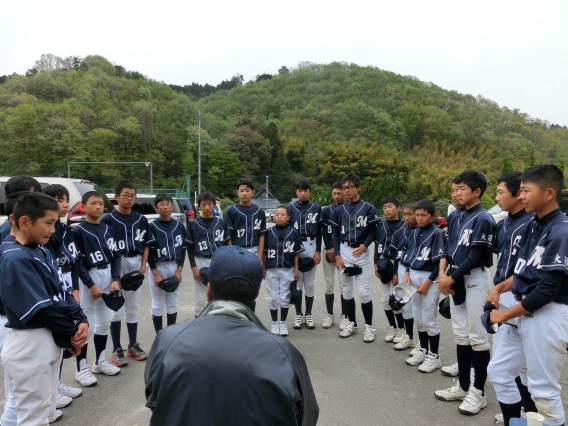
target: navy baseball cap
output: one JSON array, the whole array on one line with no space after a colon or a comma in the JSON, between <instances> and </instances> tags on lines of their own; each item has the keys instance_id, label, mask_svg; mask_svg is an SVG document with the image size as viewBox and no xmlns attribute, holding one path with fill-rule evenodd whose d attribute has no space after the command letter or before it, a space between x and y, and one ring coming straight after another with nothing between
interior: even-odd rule
<instances>
[{"instance_id":1,"label":"navy baseball cap","mask_svg":"<svg viewBox=\"0 0 568 426\"><path fill-rule=\"evenodd\" d=\"M230 245L217 248L212 257L210 265L208 269L208 280L219 285L226 285L231 287L231 283L226 282L231 279L236 278L242 279L248 282L252 285L254 291L258 291L261 285L263 272L261 263L258 256L240 247Z\"/></svg>"}]
</instances>

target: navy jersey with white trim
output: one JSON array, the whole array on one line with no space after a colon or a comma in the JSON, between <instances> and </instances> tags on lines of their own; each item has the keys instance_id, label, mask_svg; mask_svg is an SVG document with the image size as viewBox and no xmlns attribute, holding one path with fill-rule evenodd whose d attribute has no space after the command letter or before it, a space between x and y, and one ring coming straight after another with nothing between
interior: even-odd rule
<instances>
[{"instance_id":1,"label":"navy jersey with white trim","mask_svg":"<svg viewBox=\"0 0 568 426\"><path fill-rule=\"evenodd\" d=\"M299 233L294 229L289 226L274 226L267 231L264 252L266 256L266 269L275 268L294 268L294 258L304 250Z\"/></svg>"},{"instance_id":2,"label":"navy jersey with white trim","mask_svg":"<svg viewBox=\"0 0 568 426\"><path fill-rule=\"evenodd\" d=\"M400 230L393 235L390 246L392 246L390 250L395 252L395 259L399 260L403 259L406 250L408 246L408 239L411 233L417 227L411 228L405 223Z\"/></svg>"},{"instance_id":3,"label":"navy jersey with white trim","mask_svg":"<svg viewBox=\"0 0 568 426\"><path fill-rule=\"evenodd\" d=\"M11 235L7 235L0 245L0 261L2 256L2 255L7 249L12 248L14 243L16 242L16 238L15 237ZM0 297L0 315L5 316L6 314L5 310Z\"/></svg>"},{"instance_id":4,"label":"navy jersey with white trim","mask_svg":"<svg viewBox=\"0 0 568 426\"><path fill-rule=\"evenodd\" d=\"M11 225L9 220L7 220L1 225L0 226L0 243L3 242L6 237L10 234L11 230Z\"/></svg>"},{"instance_id":5,"label":"navy jersey with white trim","mask_svg":"<svg viewBox=\"0 0 568 426\"><path fill-rule=\"evenodd\" d=\"M515 267L512 291L514 294L525 295L533 292L542 273L550 271L564 271L564 278L556 301L568 304L568 217L558 209L550 213L540 220L532 218L524 228L521 246Z\"/></svg>"},{"instance_id":6,"label":"navy jersey with white trim","mask_svg":"<svg viewBox=\"0 0 568 426\"><path fill-rule=\"evenodd\" d=\"M35 314L40 310L54 304L54 302L67 300L68 295L64 290L66 285L58 267L50 251L36 244L22 245L16 242L5 250L0 261L0 296L3 302L8 321L6 327L18 329L33 329L45 327L34 319Z\"/></svg>"},{"instance_id":7,"label":"navy jersey with white trim","mask_svg":"<svg viewBox=\"0 0 568 426\"><path fill-rule=\"evenodd\" d=\"M160 219L156 219L150 223L150 227L155 240L150 246L150 254L155 262L159 262L176 261L179 265L183 264L185 253L185 244L186 234L184 226L177 220L172 219L168 221L164 221Z\"/></svg>"},{"instance_id":8,"label":"navy jersey with white trim","mask_svg":"<svg viewBox=\"0 0 568 426\"><path fill-rule=\"evenodd\" d=\"M329 250L333 248L333 226L331 222L331 219L335 210L343 204L337 204L335 203L330 205L322 207L321 210L321 217L322 237L324 245L325 250Z\"/></svg>"},{"instance_id":9,"label":"navy jersey with white trim","mask_svg":"<svg viewBox=\"0 0 568 426\"><path fill-rule=\"evenodd\" d=\"M321 252L321 229L320 225L321 219L321 207L318 205L308 200L307 202L297 201L287 206L289 218L288 225L297 230L301 237L307 237L316 239L316 251Z\"/></svg>"},{"instance_id":10,"label":"navy jersey with white trim","mask_svg":"<svg viewBox=\"0 0 568 426\"><path fill-rule=\"evenodd\" d=\"M86 222L82 222L73 228L72 232L79 256L87 269L91 269L94 267L111 263L114 257L119 255L116 249L117 244L115 239L113 229L104 223L96 224Z\"/></svg>"},{"instance_id":11,"label":"navy jersey with white trim","mask_svg":"<svg viewBox=\"0 0 568 426\"><path fill-rule=\"evenodd\" d=\"M195 257L210 257L218 247L225 245L230 239L230 234L225 221L217 217L211 218L207 218L197 217L194 221L190 222L190 226L186 233L186 244L192 245L193 253Z\"/></svg>"},{"instance_id":12,"label":"navy jersey with white trim","mask_svg":"<svg viewBox=\"0 0 568 426\"><path fill-rule=\"evenodd\" d=\"M445 244L445 233L435 225L431 224L425 227L419 227L412 230L408 239L407 249L403 259L403 264L415 270L426 271L431 271L437 266L439 259L446 257Z\"/></svg>"},{"instance_id":13,"label":"navy jersey with white trim","mask_svg":"<svg viewBox=\"0 0 568 426\"><path fill-rule=\"evenodd\" d=\"M115 210L101 218L101 223L105 223L113 229L115 241L117 245L116 250L119 254L130 253L136 253L142 255L146 246L154 242L154 238L149 227L148 221L146 217L135 211L131 211L131 213L127 215L122 214Z\"/></svg>"},{"instance_id":14,"label":"navy jersey with white trim","mask_svg":"<svg viewBox=\"0 0 568 426\"><path fill-rule=\"evenodd\" d=\"M71 266L78 260L78 253L72 233L72 228L58 220L55 224L55 233L50 238L46 246L46 248L50 249L59 267Z\"/></svg>"},{"instance_id":15,"label":"navy jersey with white trim","mask_svg":"<svg viewBox=\"0 0 568 426\"><path fill-rule=\"evenodd\" d=\"M448 245L447 254L449 261L459 267L468 258L471 247L476 246L480 246L485 248L482 255L481 262L478 266L489 267L493 265L493 244L496 230L496 226L493 218L479 203L477 205L468 210L464 211L448 224Z\"/></svg>"},{"instance_id":16,"label":"navy jersey with white trim","mask_svg":"<svg viewBox=\"0 0 568 426\"><path fill-rule=\"evenodd\" d=\"M398 251L391 246L392 239L395 238L395 234L402 232L405 222L400 219L395 220L383 220L380 225L377 226L375 237L375 248L374 261L377 263L381 255L390 259L395 259L398 253Z\"/></svg>"},{"instance_id":17,"label":"navy jersey with white trim","mask_svg":"<svg viewBox=\"0 0 568 426\"><path fill-rule=\"evenodd\" d=\"M523 209L519 217L515 218L516 215L509 215L505 218L496 224L496 233L495 252L497 255L497 261L496 272L494 278L494 284L496 285L504 281L514 274L514 269L522 242L524 228L534 217L534 213L526 213Z\"/></svg>"},{"instance_id":18,"label":"navy jersey with white trim","mask_svg":"<svg viewBox=\"0 0 568 426\"><path fill-rule=\"evenodd\" d=\"M360 199L354 203L347 202L335 209L330 220L333 227L334 237L333 243L335 255L339 255L339 243L345 241L351 243L365 244L367 248L371 244L375 237L375 232L376 224L380 222L375 207L371 204Z\"/></svg>"},{"instance_id":19,"label":"navy jersey with white trim","mask_svg":"<svg viewBox=\"0 0 568 426\"><path fill-rule=\"evenodd\" d=\"M266 216L265 211L258 206L254 204L250 206L244 206L237 204L227 211L225 218L226 223L231 236L231 240L232 244L241 247L254 247L259 245L260 235L266 233Z\"/></svg>"}]
</instances>

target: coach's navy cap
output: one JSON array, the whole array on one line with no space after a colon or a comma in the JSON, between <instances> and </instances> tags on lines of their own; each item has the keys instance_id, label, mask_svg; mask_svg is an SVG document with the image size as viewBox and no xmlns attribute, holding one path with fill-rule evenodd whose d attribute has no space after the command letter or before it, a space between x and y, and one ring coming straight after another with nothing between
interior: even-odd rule
<instances>
[{"instance_id":1,"label":"coach's navy cap","mask_svg":"<svg viewBox=\"0 0 568 426\"><path fill-rule=\"evenodd\" d=\"M234 278L240 278L250 283L253 287L253 291L258 291L261 285L263 273L261 263L258 256L240 247L230 245L219 247L213 254L208 271L208 275L209 281L219 285L231 285L227 281Z\"/></svg>"}]
</instances>

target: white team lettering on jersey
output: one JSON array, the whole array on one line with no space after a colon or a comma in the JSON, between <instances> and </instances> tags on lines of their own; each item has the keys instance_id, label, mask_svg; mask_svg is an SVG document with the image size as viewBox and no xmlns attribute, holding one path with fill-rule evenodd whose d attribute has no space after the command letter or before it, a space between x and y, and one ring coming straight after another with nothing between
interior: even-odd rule
<instances>
[{"instance_id":1,"label":"white team lettering on jersey","mask_svg":"<svg viewBox=\"0 0 568 426\"><path fill-rule=\"evenodd\" d=\"M458 245L462 245L469 246L470 244L470 240L469 242L470 237L473 232L473 230L471 229L465 229L462 233L458 242Z\"/></svg>"},{"instance_id":2,"label":"white team lettering on jersey","mask_svg":"<svg viewBox=\"0 0 568 426\"><path fill-rule=\"evenodd\" d=\"M143 242L144 240L144 235L145 237L146 230L137 229L136 231L136 235L134 239L136 241Z\"/></svg>"},{"instance_id":3,"label":"white team lettering on jersey","mask_svg":"<svg viewBox=\"0 0 568 426\"><path fill-rule=\"evenodd\" d=\"M357 222L356 227L361 227L363 228L367 226L367 221L369 219L365 216L358 216L357 218Z\"/></svg>"},{"instance_id":4,"label":"white team lettering on jersey","mask_svg":"<svg viewBox=\"0 0 568 426\"><path fill-rule=\"evenodd\" d=\"M429 260L429 256L432 248L428 247L427 248L423 248L420 255L415 259L417 260L421 260L425 261Z\"/></svg>"}]
</instances>

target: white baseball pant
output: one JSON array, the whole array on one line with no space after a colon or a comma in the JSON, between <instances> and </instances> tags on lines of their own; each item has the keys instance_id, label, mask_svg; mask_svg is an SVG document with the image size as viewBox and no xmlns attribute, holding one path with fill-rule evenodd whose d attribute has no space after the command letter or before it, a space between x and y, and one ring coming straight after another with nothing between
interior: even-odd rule
<instances>
[{"instance_id":1,"label":"white baseball pant","mask_svg":"<svg viewBox=\"0 0 568 426\"><path fill-rule=\"evenodd\" d=\"M474 268L469 275L464 277L466 296L464 304L456 306L453 301L453 297L450 297L450 304L451 320L456 344L461 345L471 345L474 351L484 351L490 349L487 333L480 320L483 310L484 302L489 292L490 286L489 277L487 269Z\"/></svg>"},{"instance_id":2,"label":"white baseball pant","mask_svg":"<svg viewBox=\"0 0 568 426\"><path fill-rule=\"evenodd\" d=\"M343 243L340 245L340 255L346 267L353 266L360 266L362 269L362 273L355 276L347 276L343 273L339 273L339 280L343 297L346 300L353 300L355 289L357 289L357 293L361 304L369 303L372 299L370 291L371 271L371 264L369 252L368 248L362 253L360 257L354 257L352 253L354 249Z\"/></svg>"},{"instance_id":3,"label":"white baseball pant","mask_svg":"<svg viewBox=\"0 0 568 426\"><path fill-rule=\"evenodd\" d=\"M194 313L197 318L200 314L207 302L206 297L206 292L207 286L202 283L202 281L198 281L194 280ZM199 269L206 267L209 267L211 260L210 258L196 257L195 258L196 267Z\"/></svg>"},{"instance_id":4,"label":"white baseball pant","mask_svg":"<svg viewBox=\"0 0 568 426\"><path fill-rule=\"evenodd\" d=\"M13 384L8 375L9 374L4 374L5 396L4 410L0 419L0 424L7 426L17 426L17 417L15 397L13 391ZM7 337L11 329L4 326L7 321L6 316L0 316L0 354ZM0 358L0 364L2 363L1 356Z\"/></svg>"},{"instance_id":5,"label":"white baseball pant","mask_svg":"<svg viewBox=\"0 0 568 426\"><path fill-rule=\"evenodd\" d=\"M17 425L48 425L49 417L54 414L56 407L56 400L59 381L59 373L63 350L54 343L52 332L46 328L21 330L11 329L5 342L1 354L5 371L14 385L14 393L18 420Z\"/></svg>"},{"instance_id":6,"label":"white baseball pant","mask_svg":"<svg viewBox=\"0 0 568 426\"><path fill-rule=\"evenodd\" d=\"M410 302L403 306L402 311L402 315L405 320L413 319L414 317L412 303ZM403 282L405 278L406 268L402 263L399 263L397 271L399 283Z\"/></svg>"},{"instance_id":7,"label":"white baseball pant","mask_svg":"<svg viewBox=\"0 0 568 426\"><path fill-rule=\"evenodd\" d=\"M315 288L315 280L317 265L316 265L309 271L304 273L300 271L297 282L297 287L300 291L304 290L305 297L314 297L315 293L314 286ZM316 244L315 239L309 238L307 240L302 242L304 249L304 251L299 254L299 258L313 258L316 250Z\"/></svg>"},{"instance_id":8,"label":"white baseball pant","mask_svg":"<svg viewBox=\"0 0 568 426\"><path fill-rule=\"evenodd\" d=\"M151 315L156 316L162 316L164 308L165 306L167 314L172 314L178 312L179 287L173 292L167 292L158 287L154 281L153 274L148 274L148 279L152 302L151 303ZM167 262L157 262L156 267L162 278L165 279L173 276L177 269L177 262L173 261Z\"/></svg>"},{"instance_id":9,"label":"white baseball pant","mask_svg":"<svg viewBox=\"0 0 568 426\"><path fill-rule=\"evenodd\" d=\"M430 287L426 295L414 294L411 299L411 304L415 322L418 332L427 332L429 336L434 336L440 334L440 329L437 322L437 313L440 291L434 282ZM410 272L411 284L416 287L430 277L431 272L427 271L422 271L411 269Z\"/></svg>"},{"instance_id":10,"label":"white baseball pant","mask_svg":"<svg viewBox=\"0 0 568 426\"><path fill-rule=\"evenodd\" d=\"M321 263L324 275L325 281L325 294L334 294L335 281L335 277L338 271L335 265L335 262L331 263L324 259L326 253L322 253L322 258Z\"/></svg>"},{"instance_id":11,"label":"white baseball pant","mask_svg":"<svg viewBox=\"0 0 568 426\"><path fill-rule=\"evenodd\" d=\"M290 284L294 279L294 268L270 268L266 270L265 284L267 292L268 304L269 309L276 310L279 308L289 308L290 304Z\"/></svg>"},{"instance_id":12,"label":"white baseball pant","mask_svg":"<svg viewBox=\"0 0 568 426\"><path fill-rule=\"evenodd\" d=\"M101 335L108 335L110 327L113 311L107 307L102 298L93 300L89 290L80 280L80 294L81 306L88 319L89 325L89 338L94 334ZM98 285L104 293L109 293L110 287L112 280L110 265L105 269L99 269L93 268L89 270L89 274L96 285Z\"/></svg>"},{"instance_id":13,"label":"white baseball pant","mask_svg":"<svg viewBox=\"0 0 568 426\"><path fill-rule=\"evenodd\" d=\"M121 321L126 315L126 323L137 323L139 320L139 303L142 286L135 291L122 291L125 301L124 306L116 312L112 311L112 322ZM121 276L127 273L140 270L141 266L141 257L143 256L139 255L134 257L129 257L121 256Z\"/></svg>"},{"instance_id":14,"label":"white baseball pant","mask_svg":"<svg viewBox=\"0 0 568 426\"><path fill-rule=\"evenodd\" d=\"M505 403L516 403L521 399L514 380L526 366L527 372L527 386L539 412L545 419L545 424L554 425L560 425L565 423L565 414L561 397L561 390L560 381L563 365L567 357L566 352L568 345L568 305L551 302L528 317L524 316L517 318L518 330L506 325L500 327L510 329L499 338L499 343L488 368L488 375L493 384L499 401Z\"/></svg>"}]
</instances>

